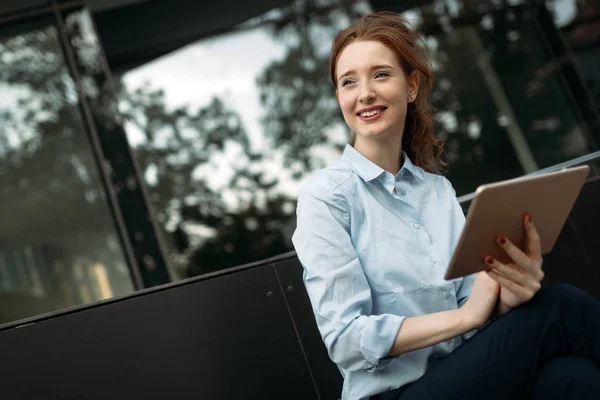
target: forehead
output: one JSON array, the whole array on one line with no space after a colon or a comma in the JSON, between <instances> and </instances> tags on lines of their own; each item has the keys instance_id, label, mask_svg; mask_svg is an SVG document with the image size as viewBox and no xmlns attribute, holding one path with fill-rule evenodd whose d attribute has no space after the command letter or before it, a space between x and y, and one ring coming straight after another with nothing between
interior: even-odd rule
<instances>
[{"instance_id":1,"label":"forehead","mask_svg":"<svg viewBox=\"0 0 600 400\"><path fill-rule=\"evenodd\" d=\"M395 53L383 43L376 41L355 41L343 49L337 61L336 72L338 76L349 70L354 70L359 71L364 69L368 69L372 66L376 65L387 64L393 67L400 67L399 63Z\"/></svg>"}]
</instances>

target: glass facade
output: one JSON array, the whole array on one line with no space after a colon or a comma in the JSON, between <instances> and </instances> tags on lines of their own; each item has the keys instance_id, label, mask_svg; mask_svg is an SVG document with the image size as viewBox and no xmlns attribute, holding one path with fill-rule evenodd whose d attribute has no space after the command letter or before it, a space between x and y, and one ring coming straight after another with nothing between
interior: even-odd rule
<instances>
[{"instance_id":1,"label":"glass facade","mask_svg":"<svg viewBox=\"0 0 600 400\"><path fill-rule=\"evenodd\" d=\"M168 50L147 50L135 51L136 36L125 34L115 43L115 29L128 30L121 19L114 19L110 37L97 34L98 10L87 11L85 3L54 1L32 5L42 17L4 15L0 6L0 177L3 192L0 219L5 224L0 242L0 295L16 300L1 308L0 323L44 312L129 293L134 290L260 260L293 250L290 239L295 225L295 199L298 188L311 174L338 158L349 137L327 74L328 53L335 33L372 9L390 8L403 13L423 35L437 79L433 95L439 137L448 142L444 156L449 165L448 176L460 196L469 194L481 183L522 176L600 150L600 7L597 1L476 1L458 0L410 2L418 5L408 9L399 2L368 1L296 0L207 34L192 34ZM600 174L598 158L590 162L594 176Z\"/></svg>"},{"instance_id":2,"label":"glass facade","mask_svg":"<svg viewBox=\"0 0 600 400\"><path fill-rule=\"evenodd\" d=\"M105 193L85 130L78 104L78 95L64 59L55 25L48 19L31 21L26 29L0 29L0 144L0 220L2 224L0 249L0 323L129 293L134 290L106 198Z\"/></svg>"},{"instance_id":3,"label":"glass facade","mask_svg":"<svg viewBox=\"0 0 600 400\"><path fill-rule=\"evenodd\" d=\"M230 32L199 41L121 74L123 99L121 105L128 137L144 173L151 199L168 242L171 262L177 276L183 278L262 259L293 249L289 239L294 226L294 200L297 189L313 172L336 159L348 138L327 73L328 52L335 32L372 8L370 2L355 2L350 8L335 7L336 2L322 2L322 13L295 14L309 3L299 1L294 12L285 7L237 27ZM517 1L506 7L496 2L438 1L403 11L422 34L431 53L437 83L432 98L437 111L438 135L448 142L444 157L449 164L448 176L460 196L471 192L482 183L516 177L597 151L600 139L595 120L582 115L573 85L581 83L566 80L561 68L574 62L571 54L554 54L548 42L565 36L556 28L570 23L565 8L581 7L581 3L550 2L548 8ZM549 32L542 20L552 12L556 18ZM598 163L592 163L593 174L598 174ZM153 107L152 119L148 118L148 106Z\"/></svg>"}]
</instances>

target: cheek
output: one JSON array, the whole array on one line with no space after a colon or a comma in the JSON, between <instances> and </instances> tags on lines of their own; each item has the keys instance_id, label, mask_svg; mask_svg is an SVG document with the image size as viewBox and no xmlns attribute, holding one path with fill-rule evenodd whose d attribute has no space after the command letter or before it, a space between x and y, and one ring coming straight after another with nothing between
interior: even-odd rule
<instances>
[{"instance_id":1,"label":"cheek","mask_svg":"<svg viewBox=\"0 0 600 400\"><path fill-rule=\"evenodd\" d=\"M354 113L354 103L350 98L342 96L340 96L339 100L339 104L342 112L345 118L351 117Z\"/></svg>"}]
</instances>

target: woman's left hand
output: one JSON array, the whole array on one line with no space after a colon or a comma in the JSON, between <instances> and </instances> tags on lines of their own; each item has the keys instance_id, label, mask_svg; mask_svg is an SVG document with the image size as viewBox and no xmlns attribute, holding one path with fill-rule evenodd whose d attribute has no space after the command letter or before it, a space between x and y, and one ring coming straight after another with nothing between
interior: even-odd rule
<instances>
[{"instance_id":1,"label":"woman's left hand","mask_svg":"<svg viewBox=\"0 0 600 400\"><path fill-rule=\"evenodd\" d=\"M525 252L520 249L503 236L497 237L497 242L512 259L514 263L504 264L490 256L485 257L485 263L492 269L487 272L490 277L500 284L500 302L498 306L499 314L503 314L507 311L528 301L540 290L543 277L541 247L540 237L534 225L530 213L524 217L524 225L527 236Z\"/></svg>"}]
</instances>

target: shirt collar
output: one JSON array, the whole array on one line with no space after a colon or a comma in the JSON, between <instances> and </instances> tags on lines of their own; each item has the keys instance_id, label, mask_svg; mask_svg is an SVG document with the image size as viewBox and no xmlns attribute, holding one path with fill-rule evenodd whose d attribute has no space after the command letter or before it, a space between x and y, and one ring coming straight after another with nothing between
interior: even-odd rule
<instances>
[{"instance_id":1,"label":"shirt collar","mask_svg":"<svg viewBox=\"0 0 600 400\"><path fill-rule=\"evenodd\" d=\"M368 159L349 144L346 144L342 157L342 158L364 181L370 181L378 177L386 171ZM411 162L407 154L403 150L403 156L404 162L402 167L397 176L401 174L402 170L406 170L407 171L417 178L423 180L423 176L421 170Z\"/></svg>"}]
</instances>

